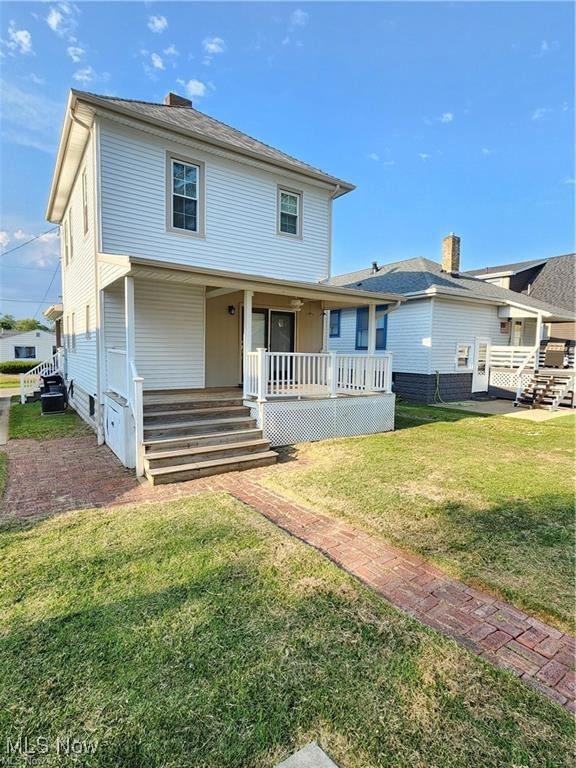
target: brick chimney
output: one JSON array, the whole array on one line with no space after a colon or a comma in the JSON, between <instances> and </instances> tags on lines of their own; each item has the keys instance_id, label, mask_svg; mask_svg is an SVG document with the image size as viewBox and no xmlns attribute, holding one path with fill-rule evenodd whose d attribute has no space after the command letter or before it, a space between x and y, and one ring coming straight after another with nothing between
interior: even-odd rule
<instances>
[{"instance_id":1,"label":"brick chimney","mask_svg":"<svg viewBox=\"0 0 576 768\"><path fill-rule=\"evenodd\" d=\"M169 92L164 99L164 104L168 106L177 107L183 107L192 108L192 101L173 92Z\"/></svg>"},{"instance_id":2,"label":"brick chimney","mask_svg":"<svg viewBox=\"0 0 576 768\"><path fill-rule=\"evenodd\" d=\"M460 267L460 237L451 232L449 235L443 238L442 245L442 271L458 275Z\"/></svg>"}]
</instances>

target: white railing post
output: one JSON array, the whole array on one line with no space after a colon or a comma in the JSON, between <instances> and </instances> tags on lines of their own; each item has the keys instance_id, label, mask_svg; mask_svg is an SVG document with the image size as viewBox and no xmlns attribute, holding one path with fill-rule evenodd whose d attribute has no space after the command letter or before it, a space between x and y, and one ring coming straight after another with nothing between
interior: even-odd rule
<instances>
[{"instance_id":1,"label":"white railing post","mask_svg":"<svg viewBox=\"0 0 576 768\"><path fill-rule=\"evenodd\" d=\"M337 354L334 350L329 353L328 380L328 389L329 397L334 398L337 396L338 386L338 361Z\"/></svg>"},{"instance_id":2,"label":"white railing post","mask_svg":"<svg viewBox=\"0 0 576 768\"><path fill-rule=\"evenodd\" d=\"M245 289L244 294L243 321L243 391L244 397L248 397L248 356L252 349L252 316L253 292Z\"/></svg>"},{"instance_id":3,"label":"white railing post","mask_svg":"<svg viewBox=\"0 0 576 768\"><path fill-rule=\"evenodd\" d=\"M143 377L138 376L134 376L133 381L133 400L135 431L135 465L137 478L144 475L144 456L143 433Z\"/></svg>"},{"instance_id":4,"label":"white railing post","mask_svg":"<svg viewBox=\"0 0 576 768\"><path fill-rule=\"evenodd\" d=\"M257 351L257 398L258 402L266 402L267 386L267 367L266 348L258 348Z\"/></svg>"},{"instance_id":5,"label":"white railing post","mask_svg":"<svg viewBox=\"0 0 576 768\"><path fill-rule=\"evenodd\" d=\"M24 373L20 373L19 377L20 381L20 402L21 404L25 404L26 399L25 388L25 375Z\"/></svg>"},{"instance_id":6,"label":"white railing post","mask_svg":"<svg viewBox=\"0 0 576 768\"><path fill-rule=\"evenodd\" d=\"M385 386L385 392L392 392L392 353L386 353L386 363Z\"/></svg>"}]
</instances>

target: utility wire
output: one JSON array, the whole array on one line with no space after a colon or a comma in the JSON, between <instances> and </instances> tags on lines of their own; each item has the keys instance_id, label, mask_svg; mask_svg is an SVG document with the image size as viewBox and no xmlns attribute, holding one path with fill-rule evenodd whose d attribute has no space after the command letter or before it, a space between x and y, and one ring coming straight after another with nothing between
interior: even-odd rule
<instances>
[{"instance_id":1,"label":"utility wire","mask_svg":"<svg viewBox=\"0 0 576 768\"><path fill-rule=\"evenodd\" d=\"M61 264L58 263L52 275L52 277L41 302L40 303L34 315L34 319L36 319L38 314L42 308L47 298L49 292L54 282L55 278Z\"/></svg>"},{"instance_id":2,"label":"utility wire","mask_svg":"<svg viewBox=\"0 0 576 768\"><path fill-rule=\"evenodd\" d=\"M8 298L4 298L0 300L1 301L8 303L10 302L34 304L39 300L33 299L28 300ZM61 302L61 297L55 297L57 298L47 299L42 301L42 304L57 303Z\"/></svg>"},{"instance_id":3,"label":"utility wire","mask_svg":"<svg viewBox=\"0 0 576 768\"><path fill-rule=\"evenodd\" d=\"M43 236L52 232L53 232L60 227L56 226L48 230L35 236L28 240L6 251L1 252L3 257L33 242Z\"/></svg>"}]
</instances>

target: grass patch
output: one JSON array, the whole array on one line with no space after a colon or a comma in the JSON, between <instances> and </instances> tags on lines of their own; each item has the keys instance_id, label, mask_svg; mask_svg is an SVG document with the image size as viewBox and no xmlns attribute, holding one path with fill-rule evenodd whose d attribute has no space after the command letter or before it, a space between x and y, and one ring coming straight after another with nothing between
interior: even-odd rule
<instances>
[{"instance_id":1,"label":"grass patch","mask_svg":"<svg viewBox=\"0 0 576 768\"><path fill-rule=\"evenodd\" d=\"M29 403L22 405L14 399L11 404L9 423L9 439L33 439L40 440L67 437L74 437L91 434L90 428L78 416L75 411L70 408L63 414L58 414L42 416L40 402Z\"/></svg>"},{"instance_id":2,"label":"grass patch","mask_svg":"<svg viewBox=\"0 0 576 768\"><path fill-rule=\"evenodd\" d=\"M445 768L572 766L572 727L569 714L507 673L491 668L448 639L438 635L387 604L312 549L283 534L257 514L222 493L170 502L75 512L1 535L0 645L0 733L74 737L99 741L96 752L80 761L89 768L201 766L205 768L268 768L314 737L346 768L437 766ZM52 754L42 759L42 766L60 765L62 758Z\"/></svg>"},{"instance_id":3,"label":"grass patch","mask_svg":"<svg viewBox=\"0 0 576 768\"><path fill-rule=\"evenodd\" d=\"M15 388L20 386L19 376L15 375L4 374L0 374L0 390L6 388Z\"/></svg>"},{"instance_id":4,"label":"grass patch","mask_svg":"<svg viewBox=\"0 0 576 768\"><path fill-rule=\"evenodd\" d=\"M471 585L486 588L564 629L573 628L574 476L574 415L539 423L501 417L479 417L459 411L401 404L397 410L397 431L390 434L308 444L297 448L306 463L288 472L279 468L270 471L264 482L291 496L427 558Z\"/></svg>"}]
</instances>

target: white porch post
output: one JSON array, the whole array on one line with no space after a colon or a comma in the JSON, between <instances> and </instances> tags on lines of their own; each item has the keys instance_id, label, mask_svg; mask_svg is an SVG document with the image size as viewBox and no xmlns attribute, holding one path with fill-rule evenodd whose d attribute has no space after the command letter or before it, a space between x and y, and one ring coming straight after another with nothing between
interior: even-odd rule
<instances>
[{"instance_id":1,"label":"white porch post","mask_svg":"<svg viewBox=\"0 0 576 768\"><path fill-rule=\"evenodd\" d=\"M368 311L368 332L367 353L374 356L376 347L376 304L370 304Z\"/></svg>"},{"instance_id":2,"label":"white porch post","mask_svg":"<svg viewBox=\"0 0 576 768\"><path fill-rule=\"evenodd\" d=\"M535 349L534 369L536 372L539 368L539 362L540 344L542 337L543 324L542 323L542 316L539 312L537 316L536 327L536 336L535 343L536 351Z\"/></svg>"},{"instance_id":3,"label":"white porch post","mask_svg":"<svg viewBox=\"0 0 576 768\"><path fill-rule=\"evenodd\" d=\"M267 382L268 378L267 373L267 369L266 348L257 348L257 399L259 403L266 402L266 398Z\"/></svg>"},{"instance_id":4,"label":"white porch post","mask_svg":"<svg viewBox=\"0 0 576 768\"><path fill-rule=\"evenodd\" d=\"M248 396L248 360L247 355L252 349L252 308L253 292L249 290L244 290L244 306L243 329L243 361L242 374L244 397Z\"/></svg>"},{"instance_id":5,"label":"white porch post","mask_svg":"<svg viewBox=\"0 0 576 768\"><path fill-rule=\"evenodd\" d=\"M125 337L126 351L127 373L127 383L130 379L130 361L135 361L135 321L134 298L134 279L131 277L124 277L125 303Z\"/></svg>"},{"instance_id":6,"label":"white porch post","mask_svg":"<svg viewBox=\"0 0 576 768\"><path fill-rule=\"evenodd\" d=\"M322 308L322 322L323 320L322 337L323 340L322 345L322 352L327 353L329 350L329 310L324 309L324 305Z\"/></svg>"}]
</instances>

